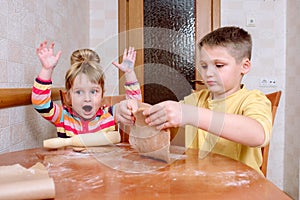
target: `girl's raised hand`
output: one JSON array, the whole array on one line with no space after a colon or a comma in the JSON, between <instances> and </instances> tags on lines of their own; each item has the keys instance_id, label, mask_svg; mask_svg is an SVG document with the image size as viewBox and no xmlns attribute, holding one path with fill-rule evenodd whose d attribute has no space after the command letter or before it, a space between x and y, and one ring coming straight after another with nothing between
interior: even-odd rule
<instances>
[{"instance_id":1,"label":"girl's raised hand","mask_svg":"<svg viewBox=\"0 0 300 200\"><path fill-rule=\"evenodd\" d=\"M44 42L40 44L39 48L36 49L36 52L38 56L43 67L43 68L48 69L54 69L57 64L62 52L60 51L55 55L53 50L54 48L54 43L52 42L47 49L47 41L44 41Z\"/></svg>"},{"instance_id":2,"label":"girl's raised hand","mask_svg":"<svg viewBox=\"0 0 300 200\"><path fill-rule=\"evenodd\" d=\"M115 62L111 63L120 69L122 71L126 73L127 72L131 72L133 71L136 58L136 52L133 47L129 47L128 52L126 48L124 51L123 56L123 62L120 64L119 64Z\"/></svg>"}]
</instances>

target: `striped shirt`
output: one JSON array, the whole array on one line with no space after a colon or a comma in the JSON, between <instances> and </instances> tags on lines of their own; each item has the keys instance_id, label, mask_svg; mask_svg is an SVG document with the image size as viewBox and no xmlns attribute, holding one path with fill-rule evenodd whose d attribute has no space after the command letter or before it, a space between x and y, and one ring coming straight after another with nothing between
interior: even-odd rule
<instances>
[{"instance_id":1,"label":"striped shirt","mask_svg":"<svg viewBox=\"0 0 300 200\"><path fill-rule=\"evenodd\" d=\"M115 130L116 123L114 117L114 112L115 106L102 106L97 112L93 119L86 120L84 119L74 112L73 112L72 108L63 106L55 103L51 100L51 90L52 82L51 80L47 81L36 78L32 90L32 103L36 111L41 114L41 116L52 123L56 126L57 130L58 137L70 137L77 134L94 133L101 131L106 131L104 132ZM136 99L140 101L142 100L140 86L138 82L129 82L125 84L126 94L126 99Z\"/></svg>"}]
</instances>

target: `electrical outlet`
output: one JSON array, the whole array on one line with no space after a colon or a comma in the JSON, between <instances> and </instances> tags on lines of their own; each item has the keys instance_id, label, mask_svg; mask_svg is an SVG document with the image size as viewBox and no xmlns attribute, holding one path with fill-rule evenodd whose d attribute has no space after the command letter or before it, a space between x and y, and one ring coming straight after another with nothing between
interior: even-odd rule
<instances>
[{"instance_id":1,"label":"electrical outlet","mask_svg":"<svg viewBox=\"0 0 300 200\"><path fill-rule=\"evenodd\" d=\"M277 83L275 79L269 79L269 87L277 87Z\"/></svg>"},{"instance_id":2,"label":"electrical outlet","mask_svg":"<svg viewBox=\"0 0 300 200\"><path fill-rule=\"evenodd\" d=\"M266 78L261 78L259 81L259 86L262 87L267 87L268 83L268 79Z\"/></svg>"},{"instance_id":3,"label":"electrical outlet","mask_svg":"<svg viewBox=\"0 0 300 200\"><path fill-rule=\"evenodd\" d=\"M259 83L259 87L277 87L277 81L273 78L260 78Z\"/></svg>"}]
</instances>

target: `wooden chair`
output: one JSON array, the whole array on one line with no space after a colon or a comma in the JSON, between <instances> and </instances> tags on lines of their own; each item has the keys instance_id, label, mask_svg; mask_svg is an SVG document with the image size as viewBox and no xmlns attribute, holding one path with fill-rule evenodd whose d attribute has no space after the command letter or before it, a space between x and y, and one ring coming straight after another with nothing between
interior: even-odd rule
<instances>
[{"instance_id":1,"label":"wooden chair","mask_svg":"<svg viewBox=\"0 0 300 200\"><path fill-rule=\"evenodd\" d=\"M274 124L274 120L276 115L278 105L280 100L281 94L282 92L280 91L276 91L278 92L269 93L271 94L266 94L267 98L271 101L272 109L272 124ZM268 144L268 145L262 148L262 152L263 160L261 168L260 168L263 173L265 176L266 178L267 172L268 159L269 153L269 148L270 144Z\"/></svg>"},{"instance_id":2,"label":"wooden chair","mask_svg":"<svg viewBox=\"0 0 300 200\"><path fill-rule=\"evenodd\" d=\"M120 102L121 101L126 99L126 95L124 93L123 95L109 96L104 96L102 100L102 105L109 105L107 106L113 105ZM127 127L123 126L125 125L120 124L120 127L116 126L116 130L120 129L119 130L121 137L121 142L127 142L128 140ZM60 96L62 105L69 106L71 106L67 99L66 95L66 91L62 90L60 90Z\"/></svg>"}]
</instances>

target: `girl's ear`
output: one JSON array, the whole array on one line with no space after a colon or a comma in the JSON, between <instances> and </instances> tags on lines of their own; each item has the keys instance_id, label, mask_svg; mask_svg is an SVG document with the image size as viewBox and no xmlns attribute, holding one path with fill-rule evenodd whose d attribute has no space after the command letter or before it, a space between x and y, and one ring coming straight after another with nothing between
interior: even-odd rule
<instances>
[{"instance_id":1,"label":"girl's ear","mask_svg":"<svg viewBox=\"0 0 300 200\"><path fill-rule=\"evenodd\" d=\"M251 67L251 60L250 62L249 58L245 58L242 60L241 67L241 73L242 75L246 74L250 71Z\"/></svg>"}]
</instances>

